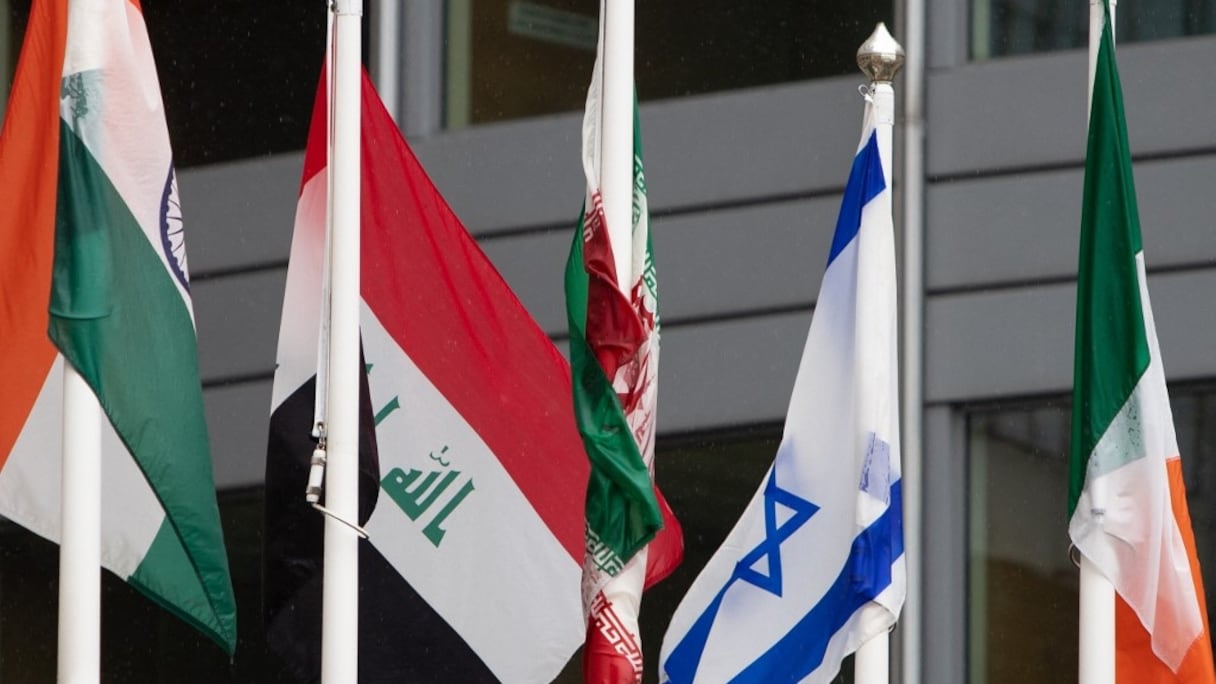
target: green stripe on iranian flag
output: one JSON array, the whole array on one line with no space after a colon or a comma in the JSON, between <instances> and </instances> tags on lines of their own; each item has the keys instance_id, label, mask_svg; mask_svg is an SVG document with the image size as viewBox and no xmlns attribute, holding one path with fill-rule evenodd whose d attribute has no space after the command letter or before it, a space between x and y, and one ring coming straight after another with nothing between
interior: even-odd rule
<instances>
[{"instance_id":1,"label":"green stripe on iranian flag","mask_svg":"<svg viewBox=\"0 0 1216 684\"><path fill-rule=\"evenodd\" d=\"M1134 612L1153 644L1148 659L1156 658L1176 674L1194 643L1206 630L1180 518L1190 527L1183 497L1180 516L1171 502L1169 465L1179 454L1148 291L1127 134L1110 26L1103 31L1094 84L1084 189L1078 283L1069 500L1071 541L1113 584L1120 599ZM1132 663L1136 640L1120 620L1116 635L1120 681L1144 681L1145 665Z\"/></svg>"},{"instance_id":2,"label":"green stripe on iranian flag","mask_svg":"<svg viewBox=\"0 0 1216 684\"><path fill-rule=\"evenodd\" d=\"M586 497L586 525L582 591L587 627L583 661L585 682L640 682L643 662L638 617L643 588L672 572L683 554L680 528L652 481L656 427L657 381L660 344L657 281L652 250L636 97L632 114L632 225L609 225L602 198L604 33L602 25L583 122L583 165L587 183L584 208L567 263L565 282L575 419L591 466ZM601 1L601 17L607 5Z\"/></svg>"},{"instance_id":3,"label":"green stripe on iranian flag","mask_svg":"<svg viewBox=\"0 0 1216 684\"><path fill-rule=\"evenodd\" d=\"M650 240L635 104L634 224L632 245L613 245L609 239L598 182L589 176L584 212L574 236L565 276L575 416L592 468L588 487L586 513L589 556L600 570L612 576L651 539L663 524L648 467L653 458L654 418L659 343L657 289ZM628 250L633 272L623 279L633 285L628 294L618 289L614 250ZM590 94L588 112L584 125L584 137L599 138L585 129L599 125ZM598 168L598 151L593 151L595 159L583 162L586 169ZM598 91L598 71L590 91Z\"/></svg>"}]
</instances>

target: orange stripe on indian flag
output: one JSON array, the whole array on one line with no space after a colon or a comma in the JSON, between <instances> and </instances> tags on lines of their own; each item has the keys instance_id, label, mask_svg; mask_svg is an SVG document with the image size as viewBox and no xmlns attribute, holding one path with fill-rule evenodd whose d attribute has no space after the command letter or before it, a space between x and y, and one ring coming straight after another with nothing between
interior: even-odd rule
<instances>
[{"instance_id":1,"label":"orange stripe on indian flag","mask_svg":"<svg viewBox=\"0 0 1216 684\"><path fill-rule=\"evenodd\" d=\"M59 141L59 96L67 28L67 0L52 0L33 4L0 141L0 239L0 377L4 378L5 391L0 394L0 467L7 460L52 365L56 352L47 335L49 294L53 256Z\"/></svg>"},{"instance_id":2,"label":"orange stripe on indian flag","mask_svg":"<svg viewBox=\"0 0 1216 684\"><path fill-rule=\"evenodd\" d=\"M1203 621L1203 631L1192 642L1177 672L1173 672L1152 651L1151 638L1135 613L1123 599L1116 596L1116 684L1216 684L1216 674L1213 669L1213 657L1203 584L1187 502L1180 459L1176 456L1166 460L1171 503L1174 519L1184 542L1195 588L1199 611Z\"/></svg>"}]
</instances>

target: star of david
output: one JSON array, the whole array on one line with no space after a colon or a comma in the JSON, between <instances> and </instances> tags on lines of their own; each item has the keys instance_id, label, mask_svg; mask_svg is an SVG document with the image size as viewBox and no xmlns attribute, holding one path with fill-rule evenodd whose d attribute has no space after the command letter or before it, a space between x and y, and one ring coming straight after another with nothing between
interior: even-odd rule
<instances>
[{"instance_id":1,"label":"star of david","mask_svg":"<svg viewBox=\"0 0 1216 684\"><path fill-rule=\"evenodd\" d=\"M737 563L732 579L745 581L778 597L782 596L782 572L780 552L781 544L810 519L821 508L813 503L779 487L775 481L775 468L771 472L764 492L765 538ZM777 520L777 504L792 510L793 515L778 526ZM754 567L762 558L767 558L768 573L764 574Z\"/></svg>"}]
</instances>

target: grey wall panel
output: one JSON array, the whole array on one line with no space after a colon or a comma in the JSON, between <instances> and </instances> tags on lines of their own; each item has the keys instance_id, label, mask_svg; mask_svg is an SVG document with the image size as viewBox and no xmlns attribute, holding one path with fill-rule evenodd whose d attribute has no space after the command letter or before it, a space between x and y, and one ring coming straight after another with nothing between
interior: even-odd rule
<instances>
[{"instance_id":1,"label":"grey wall panel","mask_svg":"<svg viewBox=\"0 0 1216 684\"><path fill-rule=\"evenodd\" d=\"M925 23L927 48L928 52L926 63L927 69L936 70L957 66L965 63L969 52L969 4L955 0L929 0L925 3L927 16ZM902 40L903 27L899 27L896 38ZM902 83L896 82L897 95ZM896 3L902 7L906 7L906 3Z\"/></svg>"},{"instance_id":2,"label":"grey wall panel","mask_svg":"<svg viewBox=\"0 0 1216 684\"><path fill-rule=\"evenodd\" d=\"M991 283L1028 281L1051 276L1076 275L1082 181L1081 170L1066 171L931 184L928 188L926 210L926 286L930 291L942 288L959 288Z\"/></svg>"},{"instance_id":3,"label":"grey wall panel","mask_svg":"<svg viewBox=\"0 0 1216 684\"><path fill-rule=\"evenodd\" d=\"M693 318L809 304L816 296L834 228L839 199L835 196L657 219L654 223L654 245L658 274L662 317L670 323ZM563 273L573 233L573 229L482 240L482 247L544 330L551 334L564 335L567 329L563 284Z\"/></svg>"},{"instance_id":4,"label":"grey wall panel","mask_svg":"<svg viewBox=\"0 0 1216 684\"><path fill-rule=\"evenodd\" d=\"M216 485L219 489L256 485L261 485L263 481L270 409L271 389L270 379L257 382L210 387L204 391L204 402L211 443Z\"/></svg>"},{"instance_id":5,"label":"grey wall panel","mask_svg":"<svg viewBox=\"0 0 1216 684\"><path fill-rule=\"evenodd\" d=\"M689 207L843 187L860 131L862 104L856 88L864 79L853 76L653 102L640 107L651 210ZM442 134L413 143L417 155L458 215L474 233L485 234L506 228L571 224L577 217L585 191L580 153L581 112L524 121L492 124Z\"/></svg>"},{"instance_id":6,"label":"grey wall panel","mask_svg":"<svg viewBox=\"0 0 1216 684\"><path fill-rule=\"evenodd\" d=\"M943 402L1069 391L1072 385L1075 284L1067 284L931 297L926 308L925 376L927 402ZM1150 275L1149 284L1167 378L1177 380L1216 377L1216 304L1210 294L1216 291L1216 269Z\"/></svg>"},{"instance_id":7,"label":"grey wall panel","mask_svg":"<svg viewBox=\"0 0 1216 684\"><path fill-rule=\"evenodd\" d=\"M276 347L286 272L284 267L246 274L205 280L194 283L192 289L199 343L200 371L204 382L268 373L274 369Z\"/></svg>"},{"instance_id":8,"label":"grey wall panel","mask_svg":"<svg viewBox=\"0 0 1216 684\"><path fill-rule=\"evenodd\" d=\"M659 209L843 187L859 140L864 102L857 91L865 78L858 71L857 75L646 103L641 110L648 182Z\"/></svg>"},{"instance_id":9,"label":"grey wall panel","mask_svg":"<svg viewBox=\"0 0 1216 684\"><path fill-rule=\"evenodd\" d=\"M811 317L810 311L690 326L673 327L664 331L661 350L659 397L659 433L683 432L783 420Z\"/></svg>"},{"instance_id":10,"label":"grey wall panel","mask_svg":"<svg viewBox=\"0 0 1216 684\"><path fill-rule=\"evenodd\" d=\"M930 73L928 99L927 166L931 176L1045 164L1080 163L1084 157L1087 99L1086 52L1072 51L1002 59ZM1216 36L1122 45L1118 53L1131 143L1134 154L1173 152L1216 145L1216 131L1209 125L1207 113L1216 107L1216 91L1193 86L1207 81L1211 65L1216 62Z\"/></svg>"},{"instance_id":11,"label":"grey wall panel","mask_svg":"<svg viewBox=\"0 0 1216 684\"><path fill-rule=\"evenodd\" d=\"M1083 169L1068 170L931 184L927 199L927 285L929 290L1076 276L1083 175ZM1216 264L1216 236L1211 217L1216 205L1209 188L1216 173L1216 155L1140 162L1134 166L1148 269L1203 263Z\"/></svg>"},{"instance_id":12,"label":"grey wall panel","mask_svg":"<svg viewBox=\"0 0 1216 684\"><path fill-rule=\"evenodd\" d=\"M246 161L191 168L181 172L179 185L187 234L188 258L192 276L199 277L218 270L229 270L286 260L289 250L302 169L303 153L295 153Z\"/></svg>"}]
</instances>

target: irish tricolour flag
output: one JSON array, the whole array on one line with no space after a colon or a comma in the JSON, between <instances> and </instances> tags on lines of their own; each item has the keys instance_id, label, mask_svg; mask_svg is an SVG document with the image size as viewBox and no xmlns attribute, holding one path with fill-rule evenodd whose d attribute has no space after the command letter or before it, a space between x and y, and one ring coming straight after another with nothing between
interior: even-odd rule
<instances>
[{"instance_id":1,"label":"irish tricolour flag","mask_svg":"<svg viewBox=\"0 0 1216 684\"><path fill-rule=\"evenodd\" d=\"M0 373L5 387L0 399L0 514L53 541L60 536L60 472L63 369L72 364L89 384L108 418L103 427L102 561L105 566L232 652L236 642L235 608L216 502L197 362L196 345L176 182L155 68L139 4L133 0L35 0L0 142Z\"/></svg>"},{"instance_id":2,"label":"irish tricolour flag","mask_svg":"<svg viewBox=\"0 0 1216 684\"><path fill-rule=\"evenodd\" d=\"M569 403L569 373L566 361L520 303L429 180L365 76L362 84L361 335L369 399L361 420L360 520L370 537L360 544L360 682L547 682L556 677L583 639L579 586L583 546L582 503L588 469ZM304 681L318 678L321 628L322 515L305 503L304 494L312 450L325 285L325 230L328 178L325 88L318 93L305 159L279 337L267 470L266 619L269 640Z\"/></svg>"},{"instance_id":3,"label":"irish tricolour flag","mask_svg":"<svg viewBox=\"0 0 1216 684\"><path fill-rule=\"evenodd\" d=\"M1100 46L1094 83L1084 189L1078 288L1070 495L1072 514L1069 532L1075 546L1113 583L1116 590L1116 677L1119 684L1210 683L1215 681L1202 582L1186 500L1179 454L1148 291L1128 141L1108 11Z\"/></svg>"}]
</instances>

